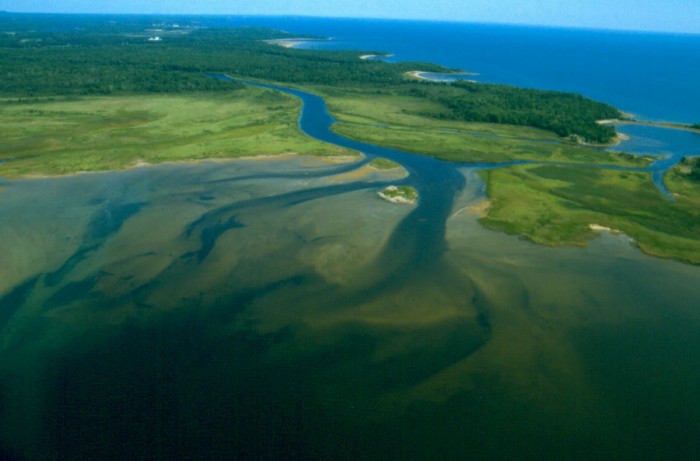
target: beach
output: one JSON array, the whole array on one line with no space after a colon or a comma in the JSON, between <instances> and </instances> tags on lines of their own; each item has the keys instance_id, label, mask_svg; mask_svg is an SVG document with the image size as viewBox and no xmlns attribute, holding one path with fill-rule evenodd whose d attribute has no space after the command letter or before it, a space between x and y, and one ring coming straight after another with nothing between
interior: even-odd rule
<instances>
[{"instance_id":1,"label":"beach","mask_svg":"<svg viewBox=\"0 0 700 461\"><path fill-rule=\"evenodd\" d=\"M392 54L365 54L360 56L359 55L359 59L364 60L378 59L385 58L389 58L395 56Z\"/></svg>"},{"instance_id":2,"label":"beach","mask_svg":"<svg viewBox=\"0 0 700 461\"><path fill-rule=\"evenodd\" d=\"M472 83L477 83L477 81L472 79L464 79L459 77L474 76L479 75L475 73L451 73L439 74L423 71L408 71L405 75L411 78L435 82L440 82L445 83L457 81L464 81Z\"/></svg>"}]
</instances>

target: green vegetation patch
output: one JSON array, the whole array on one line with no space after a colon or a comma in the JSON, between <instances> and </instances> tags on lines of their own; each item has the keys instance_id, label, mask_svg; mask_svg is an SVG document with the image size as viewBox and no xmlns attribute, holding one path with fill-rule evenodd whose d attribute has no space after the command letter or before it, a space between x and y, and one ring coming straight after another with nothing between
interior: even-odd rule
<instances>
[{"instance_id":1,"label":"green vegetation patch","mask_svg":"<svg viewBox=\"0 0 700 461\"><path fill-rule=\"evenodd\" d=\"M400 204L414 204L418 198L418 194L415 188L408 186L400 186L390 185L378 193L381 198L390 202Z\"/></svg>"},{"instance_id":2,"label":"green vegetation patch","mask_svg":"<svg viewBox=\"0 0 700 461\"><path fill-rule=\"evenodd\" d=\"M482 172L487 181L491 207L481 222L489 228L523 236L534 242L549 245L583 245L597 233L590 226L595 225L620 231L633 239L642 250L649 254L700 264L700 217L697 212L700 187L691 190L688 185L684 186L688 196L671 202L657 190L646 173L591 169L576 167L527 165Z\"/></svg>"},{"instance_id":3,"label":"green vegetation patch","mask_svg":"<svg viewBox=\"0 0 700 461\"><path fill-rule=\"evenodd\" d=\"M400 164L394 161L384 158L379 157L372 160L369 164L373 168L381 170L387 170L399 168L402 166Z\"/></svg>"},{"instance_id":4,"label":"green vegetation patch","mask_svg":"<svg viewBox=\"0 0 700 461\"><path fill-rule=\"evenodd\" d=\"M349 155L350 151L309 138L298 131L296 119L300 104L297 99L271 90L249 88L222 95L168 95L65 98L27 103L14 100L0 101L0 123L3 127L3 142L0 149L0 175L6 177L26 175L57 175L85 171L98 171L124 168L141 162L150 163L179 160L220 159L269 154L294 153L316 155Z\"/></svg>"},{"instance_id":5,"label":"green vegetation patch","mask_svg":"<svg viewBox=\"0 0 700 461\"><path fill-rule=\"evenodd\" d=\"M351 138L375 144L433 156L444 160L462 162L503 162L515 160L590 163L641 167L650 164L649 159L622 153L615 153L563 141L554 134L545 130L520 126L430 118L419 114L440 108L435 103L418 97L402 95L392 90L369 94L353 89L314 87L313 89L324 96L333 115L340 122L333 126L334 131Z\"/></svg>"},{"instance_id":6,"label":"green vegetation patch","mask_svg":"<svg viewBox=\"0 0 700 461\"><path fill-rule=\"evenodd\" d=\"M425 88L412 88L411 93L439 103L444 106L445 110L433 113L429 112L424 115L454 120L475 121L536 127L551 131L562 137L567 137L592 143L608 143L615 137L616 133L614 126L598 124L597 120L621 118L623 113L608 104L600 103L576 94L551 91L518 88L510 86L464 82L456 82L451 85L425 85Z\"/></svg>"},{"instance_id":7,"label":"green vegetation patch","mask_svg":"<svg viewBox=\"0 0 700 461\"><path fill-rule=\"evenodd\" d=\"M670 173L665 176L664 180L669 190L676 199L676 203L695 210L700 210L700 156L693 158L686 158L678 165L672 169ZM700 220L700 213L697 219Z\"/></svg>"},{"instance_id":8,"label":"green vegetation patch","mask_svg":"<svg viewBox=\"0 0 700 461\"><path fill-rule=\"evenodd\" d=\"M675 175L688 179L693 181L700 182L700 157L696 157L692 158L683 158L672 170Z\"/></svg>"}]
</instances>

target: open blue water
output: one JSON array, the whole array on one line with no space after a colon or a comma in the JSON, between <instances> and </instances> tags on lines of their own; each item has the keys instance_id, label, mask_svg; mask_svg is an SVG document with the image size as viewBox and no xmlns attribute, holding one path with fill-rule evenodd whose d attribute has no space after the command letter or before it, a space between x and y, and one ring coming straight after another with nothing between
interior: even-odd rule
<instances>
[{"instance_id":1,"label":"open blue water","mask_svg":"<svg viewBox=\"0 0 700 461\"><path fill-rule=\"evenodd\" d=\"M621 150L625 150L642 155L683 156L700 156L700 134L695 132L654 126L641 125L622 124L616 127L618 131L630 137L630 139L625 141L621 144Z\"/></svg>"},{"instance_id":2,"label":"open blue water","mask_svg":"<svg viewBox=\"0 0 700 461\"><path fill-rule=\"evenodd\" d=\"M613 105L640 118L688 123L700 121L700 87L697 82L700 71L700 35L667 34L438 22L285 17L233 17L204 20L207 25L229 26L246 25L266 26L298 34L310 34L333 38L329 41L308 41L303 47L325 49L355 49L387 52L394 55L389 60L434 62L448 67L479 73L478 81L509 84L519 86L576 92Z\"/></svg>"}]
</instances>

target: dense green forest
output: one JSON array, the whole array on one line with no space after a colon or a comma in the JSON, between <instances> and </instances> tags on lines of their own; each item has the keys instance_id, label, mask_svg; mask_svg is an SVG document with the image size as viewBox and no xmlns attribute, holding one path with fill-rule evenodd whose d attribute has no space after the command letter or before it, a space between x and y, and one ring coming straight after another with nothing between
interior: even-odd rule
<instances>
[{"instance_id":1,"label":"dense green forest","mask_svg":"<svg viewBox=\"0 0 700 461\"><path fill-rule=\"evenodd\" d=\"M674 172L680 176L695 181L700 182L700 157L696 157L690 158L685 157L674 168Z\"/></svg>"},{"instance_id":2,"label":"dense green forest","mask_svg":"<svg viewBox=\"0 0 700 461\"><path fill-rule=\"evenodd\" d=\"M691 125L691 128L698 129L700 129L700 122L698 123L694 123L696 124Z\"/></svg>"},{"instance_id":3,"label":"dense green forest","mask_svg":"<svg viewBox=\"0 0 700 461\"><path fill-rule=\"evenodd\" d=\"M290 37L282 32L251 27L219 29L201 27L197 19L155 17L29 15L2 13L0 20L0 96L20 99L57 96L229 91L242 86L206 77L209 72L224 72L234 76L297 85L324 85L358 88L373 92L390 91L426 98L439 104L444 109L420 115L444 119L513 124L547 129L561 136L602 143L610 140L615 134L614 127L598 125L595 120L622 116L612 107L577 95L555 92L523 89L499 85L465 83L446 84L416 81L405 76L411 70L443 72L449 70L430 63L389 63L378 60L359 60L359 51L328 51L293 49L269 44L265 40Z\"/></svg>"},{"instance_id":4,"label":"dense green forest","mask_svg":"<svg viewBox=\"0 0 700 461\"><path fill-rule=\"evenodd\" d=\"M232 85L206 77L208 72L226 72L237 76L289 83L344 85L390 85L404 82L404 73L418 67L437 71L446 69L432 64L403 63L394 65L374 60L359 60L357 51L324 51L289 49L269 44L265 40L289 36L281 32L259 28L235 28L227 29L189 28L152 24L153 18L143 18L139 33L135 24L127 23L124 28L113 26L103 30L88 28L77 30L38 30L10 31L7 18L0 17L0 59L3 63L0 84L0 94L12 96L29 96L79 94L117 94L139 92L176 92L230 89ZM161 41L148 40L157 36Z\"/></svg>"},{"instance_id":5,"label":"dense green forest","mask_svg":"<svg viewBox=\"0 0 700 461\"><path fill-rule=\"evenodd\" d=\"M443 105L447 110L442 113L427 113L426 115L442 118L528 126L550 130L563 137L582 137L586 142L605 143L615 136L614 126L597 124L596 120L610 119L621 117L620 111L611 106L593 101L579 95L552 91L525 89L502 85L483 84L466 82L459 82L447 87L437 87L413 90L413 94L424 96Z\"/></svg>"}]
</instances>

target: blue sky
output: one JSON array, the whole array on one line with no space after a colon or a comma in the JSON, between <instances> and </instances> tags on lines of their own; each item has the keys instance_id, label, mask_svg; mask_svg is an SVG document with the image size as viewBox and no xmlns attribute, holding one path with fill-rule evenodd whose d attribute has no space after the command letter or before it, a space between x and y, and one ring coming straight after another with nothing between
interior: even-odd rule
<instances>
[{"instance_id":1,"label":"blue sky","mask_svg":"<svg viewBox=\"0 0 700 461\"><path fill-rule=\"evenodd\" d=\"M700 0L419 0L199 0L0 0L0 10L32 12L95 13L235 14L254 15L293 15L445 20L472 22L487 22L616 29L700 33Z\"/></svg>"}]
</instances>

